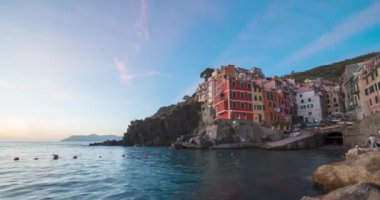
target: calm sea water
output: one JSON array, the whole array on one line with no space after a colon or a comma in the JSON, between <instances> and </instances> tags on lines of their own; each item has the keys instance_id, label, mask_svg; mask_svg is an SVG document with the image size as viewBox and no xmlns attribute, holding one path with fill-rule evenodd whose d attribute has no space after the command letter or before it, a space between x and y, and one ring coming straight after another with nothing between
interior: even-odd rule
<instances>
[{"instance_id":1,"label":"calm sea water","mask_svg":"<svg viewBox=\"0 0 380 200\"><path fill-rule=\"evenodd\" d=\"M337 151L325 150L291 151L284 152L256 150L252 149L242 150L171 150L167 148L121 147L91 147L83 143L56 143L18 142L14 143L0 142L0 199L163 199L299 199L304 195L317 195L321 193L308 178L316 167L322 164L342 160L344 154L343 150ZM60 155L60 160L52 160L52 152ZM21 157L19 161L12 161L15 156ZM77 160L71 159L75 155L79 156ZM33 160L36 156L40 160Z\"/></svg>"}]
</instances>

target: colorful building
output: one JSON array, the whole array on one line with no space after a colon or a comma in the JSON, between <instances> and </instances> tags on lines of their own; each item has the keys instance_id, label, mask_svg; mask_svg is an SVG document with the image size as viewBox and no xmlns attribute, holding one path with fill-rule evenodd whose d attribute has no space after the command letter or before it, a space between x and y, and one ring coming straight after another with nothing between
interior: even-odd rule
<instances>
[{"instance_id":1,"label":"colorful building","mask_svg":"<svg viewBox=\"0 0 380 200\"><path fill-rule=\"evenodd\" d=\"M323 103L325 114L325 116L333 117L331 116L337 113L343 113L344 111L344 100L343 95L342 95L340 86L336 84L331 84L327 85L323 85L323 91L322 89L323 95Z\"/></svg>"},{"instance_id":2,"label":"colorful building","mask_svg":"<svg viewBox=\"0 0 380 200\"><path fill-rule=\"evenodd\" d=\"M276 122L282 122L283 120L280 113L281 111L279 105L280 99L275 89L264 88L263 97L264 95L264 110L265 114L264 123L269 124Z\"/></svg>"},{"instance_id":3,"label":"colorful building","mask_svg":"<svg viewBox=\"0 0 380 200\"><path fill-rule=\"evenodd\" d=\"M224 67L223 65L221 69L217 69L213 76L215 80L215 97L213 101L213 104L216 111L216 117L224 119L237 119L254 121L254 109L259 110L262 104L259 103L262 96L259 91L261 91L260 85L255 84L255 80L261 79L261 74L257 74L253 72L262 72L256 69L252 70L248 70L240 68L237 68L233 65L229 65ZM260 110L256 116L256 121L261 121L260 116ZM256 101L257 105L254 104Z\"/></svg>"},{"instance_id":4,"label":"colorful building","mask_svg":"<svg viewBox=\"0 0 380 200\"><path fill-rule=\"evenodd\" d=\"M380 71L380 56L377 56L365 62L364 65L365 68L363 72L361 78L362 83L363 81L365 97L368 104L367 104L372 115L373 114L377 112L380 112L380 75L379 77Z\"/></svg>"},{"instance_id":5,"label":"colorful building","mask_svg":"<svg viewBox=\"0 0 380 200\"><path fill-rule=\"evenodd\" d=\"M262 123L263 123L265 117L264 106L262 83L261 81L255 81L253 85L253 94L252 92L253 99L254 117L254 121L261 124Z\"/></svg>"}]
</instances>

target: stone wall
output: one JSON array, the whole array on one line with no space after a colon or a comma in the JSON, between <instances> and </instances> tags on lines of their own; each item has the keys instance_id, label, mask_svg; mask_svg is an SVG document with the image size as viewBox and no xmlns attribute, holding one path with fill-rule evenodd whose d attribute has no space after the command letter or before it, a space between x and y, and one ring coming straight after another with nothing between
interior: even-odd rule
<instances>
[{"instance_id":1,"label":"stone wall","mask_svg":"<svg viewBox=\"0 0 380 200\"><path fill-rule=\"evenodd\" d=\"M344 144L348 146L353 146L357 145L361 143L366 143L368 138L371 134L375 135L375 134L380 137L377 132L380 128L380 112L375 114L367 117L362 120L355 123L350 127L345 127L344 130Z\"/></svg>"}]
</instances>

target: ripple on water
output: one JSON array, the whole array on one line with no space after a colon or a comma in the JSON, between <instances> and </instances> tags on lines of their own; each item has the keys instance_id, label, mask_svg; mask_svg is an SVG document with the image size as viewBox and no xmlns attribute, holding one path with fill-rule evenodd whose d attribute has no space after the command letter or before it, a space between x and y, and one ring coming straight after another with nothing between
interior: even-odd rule
<instances>
[{"instance_id":1,"label":"ripple on water","mask_svg":"<svg viewBox=\"0 0 380 200\"><path fill-rule=\"evenodd\" d=\"M123 199L232 199L236 198L251 199L299 199L304 195L317 195L321 192L315 189L310 180L305 178L320 164L337 161L343 158L343 152L330 151L269 152L257 150L237 150L191 151L187 150L175 151L164 148L134 148L112 147L89 147L81 144L65 143L8 143L0 142L0 199ZM57 153L61 156L59 160L52 160L51 153ZM15 155L19 156L21 160L16 162L12 160ZM77 155L78 159L72 160L72 155ZM36 156L40 160L33 160Z\"/></svg>"}]
</instances>

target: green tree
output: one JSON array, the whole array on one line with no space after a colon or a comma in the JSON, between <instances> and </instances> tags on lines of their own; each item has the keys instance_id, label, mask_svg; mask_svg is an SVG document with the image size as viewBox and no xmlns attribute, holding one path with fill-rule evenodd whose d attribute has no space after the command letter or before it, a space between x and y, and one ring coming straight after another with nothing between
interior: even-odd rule
<instances>
[{"instance_id":1,"label":"green tree","mask_svg":"<svg viewBox=\"0 0 380 200\"><path fill-rule=\"evenodd\" d=\"M210 67L206 68L200 75L200 78L204 78L206 81L210 76L211 78L211 76L214 71L214 69L212 68L208 68Z\"/></svg>"},{"instance_id":2,"label":"green tree","mask_svg":"<svg viewBox=\"0 0 380 200\"><path fill-rule=\"evenodd\" d=\"M188 101L191 97L189 95L185 95L183 98L184 101Z\"/></svg>"}]
</instances>

